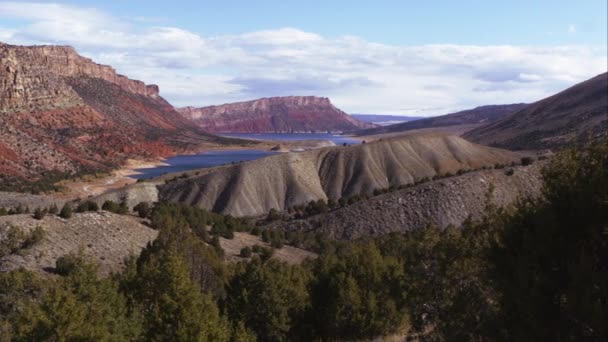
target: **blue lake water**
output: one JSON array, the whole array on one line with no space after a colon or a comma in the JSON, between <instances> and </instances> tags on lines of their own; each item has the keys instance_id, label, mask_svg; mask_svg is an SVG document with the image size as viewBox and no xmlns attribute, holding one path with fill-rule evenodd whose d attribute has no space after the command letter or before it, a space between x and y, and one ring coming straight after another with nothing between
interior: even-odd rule
<instances>
[{"instance_id":1,"label":"blue lake water","mask_svg":"<svg viewBox=\"0 0 608 342\"><path fill-rule=\"evenodd\" d=\"M252 160L276 154L277 152L264 151L260 150L224 150L220 151L211 151L194 155L181 155L169 158L164 161L167 165L153 168L137 169L138 174L129 176L136 179L145 179L160 176L166 173L180 172L209 167L217 166L233 162Z\"/></svg>"},{"instance_id":2,"label":"blue lake water","mask_svg":"<svg viewBox=\"0 0 608 342\"><path fill-rule=\"evenodd\" d=\"M326 133L262 133L258 134L250 133L226 133L221 136L249 139L266 140L300 141L305 140L328 140L333 142L337 145L341 145L345 143L350 144L359 144L361 140L354 139L350 137L343 136Z\"/></svg>"}]
</instances>

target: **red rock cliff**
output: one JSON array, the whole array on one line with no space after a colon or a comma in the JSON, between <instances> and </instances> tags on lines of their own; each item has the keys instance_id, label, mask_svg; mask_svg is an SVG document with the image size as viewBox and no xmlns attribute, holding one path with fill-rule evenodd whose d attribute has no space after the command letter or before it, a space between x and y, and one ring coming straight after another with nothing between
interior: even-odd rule
<instances>
[{"instance_id":1,"label":"red rock cliff","mask_svg":"<svg viewBox=\"0 0 608 342\"><path fill-rule=\"evenodd\" d=\"M124 90L136 94L154 97L158 96L159 91L157 85L146 85L143 81L133 80L118 74L112 67L95 63L90 59L79 55L74 48L67 46L16 46L0 43L0 93L4 95L0 96L0 107L5 110L16 107L25 103L37 103L44 104L45 100L57 94L61 94L69 97L73 96L69 89L56 80L57 77L76 77L85 76L101 79L117 85Z\"/></svg>"},{"instance_id":2,"label":"red rock cliff","mask_svg":"<svg viewBox=\"0 0 608 342\"><path fill-rule=\"evenodd\" d=\"M201 108L189 107L178 109L181 114L188 118L193 120L202 128L211 132L267 133L272 132L315 132L338 131L350 131L358 129L371 127L372 125L356 120L331 104L329 98L309 96L269 97L251 101L226 104Z\"/></svg>"}]
</instances>

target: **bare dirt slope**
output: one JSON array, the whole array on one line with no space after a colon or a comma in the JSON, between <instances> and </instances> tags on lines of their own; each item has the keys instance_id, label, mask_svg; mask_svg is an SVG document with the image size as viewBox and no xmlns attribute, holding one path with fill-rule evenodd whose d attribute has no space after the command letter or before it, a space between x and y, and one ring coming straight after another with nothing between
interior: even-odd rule
<instances>
[{"instance_id":1,"label":"bare dirt slope","mask_svg":"<svg viewBox=\"0 0 608 342\"><path fill-rule=\"evenodd\" d=\"M240 257L240 252L243 247L252 247L255 245L270 248L269 244L263 241L260 237L246 233L239 232L235 232L233 239L220 238L220 244L225 254L226 261L236 262L245 260L245 258ZM298 248L286 245L281 248L274 251L273 258L292 264L299 264L308 258L313 259L317 257L317 254Z\"/></svg>"},{"instance_id":2,"label":"bare dirt slope","mask_svg":"<svg viewBox=\"0 0 608 342\"><path fill-rule=\"evenodd\" d=\"M539 196L541 183L540 175L541 163L536 163L530 166L520 166L513 168L514 174L509 176L505 173L509 168L497 170L483 170L429 182L409 188L373 197L327 213L302 219L285 222L274 222L270 226L290 231L323 232L336 239L351 239L363 236L377 236L392 232L400 232L433 224L440 228L449 225L459 225L470 215L474 218L479 218L487 204L486 197L491 184L494 188L491 199L493 204L503 206L513 203L518 197Z\"/></svg>"},{"instance_id":3,"label":"bare dirt slope","mask_svg":"<svg viewBox=\"0 0 608 342\"><path fill-rule=\"evenodd\" d=\"M468 139L480 143L510 149L533 149L558 148L572 142L580 141L591 135L605 135L608 130L608 74L604 73L552 96L532 104L519 111L493 123L473 130L464 135Z\"/></svg>"},{"instance_id":4,"label":"bare dirt slope","mask_svg":"<svg viewBox=\"0 0 608 342\"><path fill-rule=\"evenodd\" d=\"M0 217L0 230L5 231L11 225L28 232L39 226L45 230L45 236L43 240L32 247L17 254L12 254L0 260L0 271L3 272L22 267L34 271L43 272L54 269L57 258L69 253L77 253L81 251L99 264L101 274L107 275L111 272L120 270L123 265L123 260L130 255L138 255L147 243L155 239L158 232L142 224L138 218L131 216L114 214L106 212L76 214L67 221L56 216L47 215L43 220L35 220L29 215L17 215Z\"/></svg>"},{"instance_id":5,"label":"bare dirt slope","mask_svg":"<svg viewBox=\"0 0 608 342\"><path fill-rule=\"evenodd\" d=\"M159 186L159 199L184 203L235 216L253 216L267 213L271 208L283 210L295 205L305 204L312 200L338 199L363 194L371 194L374 190L411 183L424 178L447 173L454 173L462 169L475 169L486 166L519 160L520 155L507 151L476 145L456 136L437 134L426 134L389 139L356 146L325 148L299 153L288 153L239 164L200 170L188 173L185 177L165 176L155 180Z\"/></svg>"}]
</instances>

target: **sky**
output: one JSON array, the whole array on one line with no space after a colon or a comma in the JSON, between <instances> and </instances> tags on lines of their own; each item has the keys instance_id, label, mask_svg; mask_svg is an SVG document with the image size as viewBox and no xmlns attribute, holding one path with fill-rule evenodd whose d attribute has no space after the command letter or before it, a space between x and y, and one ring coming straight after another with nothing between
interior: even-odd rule
<instances>
[{"instance_id":1,"label":"sky","mask_svg":"<svg viewBox=\"0 0 608 342\"><path fill-rule=\"evenodd\" d=\"M236 1L76 0L27 2L29 1L0 1L0 42L22 45L54 44L71 45L81 54L99 63L112 65L120 74L159 85L163 96L176 106L205 106L273 96L310 95L329 97L334 105L350 113L396 114L424 116L438 115L482 105L536 101L608 70L607 0L449 1L326 1Z\"/></svg>"}]
</instances>

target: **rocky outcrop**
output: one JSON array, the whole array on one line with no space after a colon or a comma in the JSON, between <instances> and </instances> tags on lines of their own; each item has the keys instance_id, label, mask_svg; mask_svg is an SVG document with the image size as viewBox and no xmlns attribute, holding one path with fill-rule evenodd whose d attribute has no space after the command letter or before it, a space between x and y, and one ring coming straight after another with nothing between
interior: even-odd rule
<instances>
[{"instance_id":1,"label":"rocky outcrop","mask_svg":"<svg viewBox=\"0 0 608 342\"><path fill-rule=\"evenodd\" d=\"M221 144L224 140L206 133L176 112L174 108L160 96L158 87L119 75L111 67L98 64L87 58L78 55L73 48L62 46L15 46L0 43L0 185L14 183L17 178L34 180L60 174L73 174L78 172L106 170L115 167L130 158L139 159L164 157L175 153L195 150L206 144Z\"/></svg>"},{"instance_id":2,"label":"rocky outcrop","mask_svg":"<svg viewBox=\"0 0 608 342\"><path fill-rule=\"evenodd\" d=\"M282 97L264 98L252 101L241 102L200 108L188 107L178 109L181 114L195 122L200 127L210 132L235 133L319 132L344 132L374 126L355 119L332 105L328 98L309 96L290 96Z\"/></svg>"},{"instance_id":3,"label":"rocky outcrop","mask_svg":"<svg viewBox=\"0 0 608 342\"><path fill-rule=\"evenodd\" d=\"M408 136L348 147L330 147L298 153L286 153L244 163L189 172L187 178L168 175L155 180L159 186L159 200L180 202L235 216L253 216L267 213L272 208L282 210L314 200L338 199L355 195L372 194L375 190L413 183L422 179L449 173L455 174L460 170L476 169L498 163L508 163L520 159L521 155L506 151L473 144L456 136L433 134Z\"/></svg>"},{"instance_id":4,"label":"rocky outcrop","mask_svg":"<svg viewBox=\"0 0 608 342\"><path fill-rule=\"evenodd\" d=\"M90 59L79 55L74 48L67 46L16 46L0 43L0 93L4 95L0 96L0 109L6 111L24 105L34 106L53 105L53 100L57 95L74 96L73 92L60 81L60 77L88 77L101 79L116 85L122 89L132 93L146 96L157 97L160 93L157 85L146 85L143 81L133 80L118 74L112 67L95 63Z\"/></svg>"},{"instance_id":5,"label":"rocky outcrop","mask_svg":"<svg viewBox=\"0 0 608 342\"><path fill-rule=\"evenodd\" d=\"M582 141L591 136L606 136L608 131L608 73L602 74L573 86L557 94L527 106L523 109L499 120L466 133L465 137L473 141L498 147L513 149L546 149L559 148L569 144Z\"/></svg>"}]
</instances>

